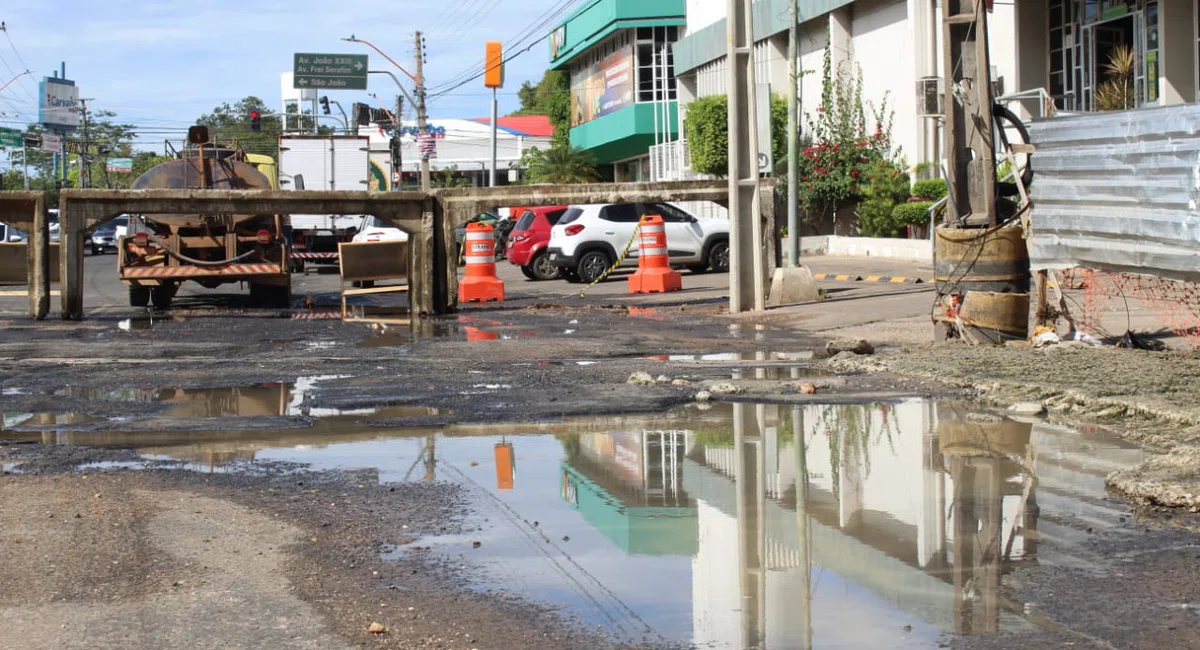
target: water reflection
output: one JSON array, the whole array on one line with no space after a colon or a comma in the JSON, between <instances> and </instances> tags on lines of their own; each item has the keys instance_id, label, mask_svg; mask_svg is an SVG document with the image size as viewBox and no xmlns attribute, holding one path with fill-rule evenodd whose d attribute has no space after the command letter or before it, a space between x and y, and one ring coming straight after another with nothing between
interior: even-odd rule
<instances>
[{"instance_id":1,"label":"water reflection","mask_svg":"<svg viewBox=\"0 0 1200 650\"><path fill-rule=\"evenodd\" d=\"M458 425L363 430L334 426L317 431L243 432L230 439L205 440L210 433L157 434L151 446L141 437L141 452L186 459L250 449L257 459L308 463L321 468L374 469L379 481L451 480L480 497L476 506L489 523L468 539L423 540L477 565L481 589L495 587L566 607L572 614L622 637L688 643L708 649L791 648L935 647L942 633L983 634L1029 627L1025 606L1005 585L1005 575L1024 562L1079 566L1088 561L1087 529L1100 525L1116 531L1127 511L1105 497L1104 476L1143 459L1142 451L1099 435L979 414L954 405L909 398L885 404L805 405L715 404L708 410L683 409L659 415L580 419L538 424ZM772 373L773 369L747 369L749 375Z\"/></svg>"}]
</instances>

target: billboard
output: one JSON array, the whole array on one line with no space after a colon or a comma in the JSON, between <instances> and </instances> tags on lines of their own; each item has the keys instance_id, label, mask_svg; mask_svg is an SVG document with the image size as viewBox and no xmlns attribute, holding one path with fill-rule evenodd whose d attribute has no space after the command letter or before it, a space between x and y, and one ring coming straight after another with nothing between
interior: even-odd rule
<instances>
[{"instance_id":1,"label":"billboard","mask_svg":"<svg viewBox=\"0 0 1200 650\"><path fill-rule=\"evenodd\" d=\"M590 66L577 78L572 78L571 99L571 126L574 127L616 111L634 103L634 52L631 44L611 54L600 61Z\"/></svg>"},{"instance_id":2,"label":"billboard","mask_svg":"<svg viewBox=\"0 0 1200 650\"><path fill-rule=\"evenodd\" d=\"M79 127L81 115L79 96L79 90L74 81L58 78L44 77L39 86L40 93L39 104L39 123L47 129L58 131L73 131Z\"/></svg>"}]
</instances>

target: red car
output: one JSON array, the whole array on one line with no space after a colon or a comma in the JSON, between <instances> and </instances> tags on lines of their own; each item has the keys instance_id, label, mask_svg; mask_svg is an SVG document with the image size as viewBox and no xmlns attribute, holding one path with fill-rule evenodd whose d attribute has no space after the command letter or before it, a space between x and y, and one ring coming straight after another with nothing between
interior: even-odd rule
<instances>
[{"instance_id":1,"label":"red car","mask_svg":"<svg viewBox=\"0 0 1200 650\"><path fill-rule=\"evenodd\" d=\"M550 280L559 277L559 267L549 259L547 250L552 228L557 223L568 207L564 206L543 206L524 209L509 235L506 256L511 263L520 267L525 275L532 280Z\"/></svg>"}]
</instances>

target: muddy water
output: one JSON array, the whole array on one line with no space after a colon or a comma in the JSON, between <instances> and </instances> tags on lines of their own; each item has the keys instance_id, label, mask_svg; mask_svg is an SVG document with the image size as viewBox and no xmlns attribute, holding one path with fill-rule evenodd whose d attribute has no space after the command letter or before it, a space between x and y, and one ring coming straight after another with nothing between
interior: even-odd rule
<instances>
[{"instance_id":1,"label":"muddy water","mask_svg":"<svg viewBox=\"0 0 1200 650\"><path fill-rule=\"evenodd\" d=\"M205 440L211 433L117 437L107 433L99 445L132 447L149 456L181 459L197 470L218 471L232 461L289 461L325 468L373 469L381 482L444 480L462 484L473 494L478 532L462 536L421 539L388 551L392 556L428 545L458 564L478 589L560 605L565 613L631 641L669 641L709 648L933 648L948 634L987 634L1042 625L1036 605L1015 598L1007 574L1023 564L1089 567L1088 538L1091 528L1119 529L1129 510L1103 492L1106 473L1142 460L1143 452L1110 438L1028 421L1009 420L917 398L888 404L786 407L745 404L692 407L654 416L602 418L539 424L374 429L342 415L341 426L310 431L248 432ZM82 432L69 442L90 444Z\"/></svg>"}]
</instances>

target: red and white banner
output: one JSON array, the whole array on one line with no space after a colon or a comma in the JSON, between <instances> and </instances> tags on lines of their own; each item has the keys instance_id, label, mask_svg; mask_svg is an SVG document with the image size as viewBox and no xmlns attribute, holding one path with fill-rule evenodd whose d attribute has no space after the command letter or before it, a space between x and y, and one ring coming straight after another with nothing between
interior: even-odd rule
<instances>
[{"instance_id":1,"label":"red and white banner","mask_svg":"<svg viewBox=\"0 0 1200 650\"><path fill-rule=\"evenodd\" d=\"M123 278L131 279L150 278L178 278L275 274L283 274L287 271L274 264L236 264L220 267L202 267L194 266L172 267L164 266L142 267L127 267L123 269Z\"/></svg>"}]
</instances>

